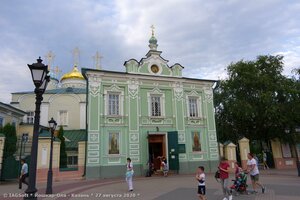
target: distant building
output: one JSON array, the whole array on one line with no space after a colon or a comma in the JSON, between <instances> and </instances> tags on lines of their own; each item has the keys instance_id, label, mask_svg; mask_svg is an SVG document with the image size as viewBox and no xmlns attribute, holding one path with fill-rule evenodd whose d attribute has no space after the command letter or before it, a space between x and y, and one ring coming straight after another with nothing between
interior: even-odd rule
<instances>
[{"instance_id":1,"label":"distant building","mask_svg":"<svg viewBox=\"0 0 300 200\"><path fill-rule=\"evenodd\" d=\"M159 157L163 156L167 158L170 170L181 173L193 173L201 163L208 171L215 170L219 157L217 143L213 101L213 86L216 81L182 77L183 67L177 63L169 67L168 60L161 57L162 52L157 50L157 40L153 34L149 41L149 50L145 57L140 60L130 59L124 63L127 72L121 72L90 69L82 69L88 85L87 98L87 129L88 133L86 174L87 178L102 178L118 176L124 176L124 167L127 157L131 158L134 164L134 170L137 175L144 175L149 161L153 162L156 169L160 169L160 162Z\"/></svg>"},{"instance_id":2,"label":"distant building","mask_svg":"<svg viewBox=\"0 0 300 200\"><path fill-rule=\"evenodd\" d=\"M68 135L73 134L75 135L66 137L66 143L68 159L68 165L73 167L76 166L77 156L77 143L67 138L83 138L86 134L85 130L86 124L86 82L80 71L78 69L76 65L74 65L73 69L69 72L63 75L59 81L58 74L51 70L50 75L51 79L43 96L43 100L41 105L40 122L40 126L49 127L48 122L52 116L58 125L57 131L61 125ZM12 93L12 98L11 105L19 109L26 111L26 114L23 118L22 128L18 135L19 141L20 141L23 134L29 134L29 138L28 142L24 144L22 156L30 155L31 145L31 140L33 129L35 105L35 93L32 91L28 91L24 92L18 92ZM69 152L69 144L72 143L72 148Z\"/></svg>"},{"instance_id":3,"label":"distant building","mask_svg":"<svg viewBox=\"0 0 300 200\"><path fill-rule=\"evenodd\" d=\"M14 107L8 104L7 104L0 102L0 127L4 127L5 125L9 123L15 126L17 131L18 127L19 129L19 124L22 122L23 118L27 113L20 109Z\"/></svg>"}]
</instances>

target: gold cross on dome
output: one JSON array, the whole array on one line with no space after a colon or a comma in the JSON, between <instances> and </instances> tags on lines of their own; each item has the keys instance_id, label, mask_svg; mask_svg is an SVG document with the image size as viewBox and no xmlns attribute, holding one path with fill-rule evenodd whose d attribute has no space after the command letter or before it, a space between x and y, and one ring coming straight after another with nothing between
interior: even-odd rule
<instances>
[{"instance_id":1,"label":"gold cross on dome","mask_svg":"<svg viewBox=\"0 0 300 200\"><path fill-rule=\"evenodd\" d=\"M78 47L77 47L72 51L73 57L74 66L78 66L79 64L79 62L80 52Z\"/></svg>"},{"instance_id":2,"label":"gold cross on dome","mask_svg":"<svg viewBox=\"0 0 300 200\"><path fill-rule=\"evenodd\" d=\"M93 55L93 58L95 62L95 68L97 69L101 69L101 60L103 57L103 55L102 57L98 51L97 51L95 55L94 57Z\"/></svg>"},{"instance_id":3,"label":"gold cross on dome","mask_svg":"<svg viewBox=\"0 0 300 200\"><path fill-rule=\"evenodd\" d=\"M55 57L55 53L54 55L52 51L50 51L45 55L47 62L49 72L51 69L52 64Z\"/></svg>"},{"instance_id":4,"label":"gold cross on dome","mask_svg":"<svg viewBox=\"0 0 300 200\"><path fill-rule=\"evenodd\" d=\"M152 36L154 36L154 29L155 29L154 25L151 25L150 27L152 30Z\"/></svg>"},{"instance_id":5,"label":"gold cross on dome","mask_svg":"<svg viewBox=\"0 0 300 200\"><path fill-rule=\"evenodd\" d=\"M61 72L62 72L57 65L54 69L54 74L58 77Z\"/></svg>"}]
</instances>

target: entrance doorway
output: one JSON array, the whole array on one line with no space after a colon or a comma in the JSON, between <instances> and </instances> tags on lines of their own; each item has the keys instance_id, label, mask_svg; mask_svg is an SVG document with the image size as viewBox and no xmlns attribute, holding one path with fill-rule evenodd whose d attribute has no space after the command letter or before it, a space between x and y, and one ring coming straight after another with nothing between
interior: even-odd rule
<instances>
[{"instance_id":1,"label":"entrance doorway","mask_svg":"<svg viewBox=\"0 0 300 200\"><path fill-rule=\"evenodd\" d=\"M148 138L149 155L149 159L151 163L153 163L154 170L159 170L160 168L161 162L160 158L164 156L165 157L167 157L166 152L166 140L165 135L149 135Z\"/></svg>"}]
</instances>

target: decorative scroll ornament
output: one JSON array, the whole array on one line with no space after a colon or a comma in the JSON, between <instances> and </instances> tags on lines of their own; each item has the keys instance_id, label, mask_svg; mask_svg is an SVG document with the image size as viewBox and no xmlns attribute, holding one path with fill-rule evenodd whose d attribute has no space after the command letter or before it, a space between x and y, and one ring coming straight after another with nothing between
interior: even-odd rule
<instances>
[{"instance_id":1,"label":"decorative scroll ornament","mask_svg":"<svg viewBox=\"0 0 300 200\"><path fill-rule=\"evenodd\" d=\"M89 92L91 96L95 97L99 95L100 91L100 87L101 81L100 77L91 75L89 77Z\"/></svg>"},{"instance_id":2,"label":"decorative scroll ornament","mask_svg":"<svg viewBox=\"0 0 300 200\"><path fill-rule=\"evenodd\" d=\"M205 101L209 103L211 103L213 99L213 95L212 90L210 87L206 87L204 90L205 97Z\"/></svg>"},{"instance_id":3,"label":"decorative scroll ornament","mask_svg":"<svg viewBox=\"0 0 300 200\"><path fill-rule=\"evenodd\" d=\"M174 84L173 84L175 99L178 101L182 100L183 96L183 87L181 83L177 82Z\"/></svg>"},{"instance_id":4,"label":"decorative scroll ornament","mask_svg":"<svg viewBox=\"0 0 300 200\"><path fill-rule=\"evenodd\" d=\"M129 97L133 99L137 98L138 94L138 92L139 82L136 80L130 80L128 85L128 89Z\"/></svg>"}]
</instances>

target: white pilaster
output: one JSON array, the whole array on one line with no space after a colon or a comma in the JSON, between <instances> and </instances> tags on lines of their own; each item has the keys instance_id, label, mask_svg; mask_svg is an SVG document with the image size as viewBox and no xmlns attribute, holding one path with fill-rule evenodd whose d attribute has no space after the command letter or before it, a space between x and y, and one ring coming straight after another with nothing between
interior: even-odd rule
<instances>
[{"instance_id":1,"label":"white pilaster","mask_svg":"<svg viewBox=\"0 0 300 200\"><path fill-rule=\"evenodd\" d=\"M86 127L86 103L84 102L80 102L80 129L85 129Z\"/></svg>"},{"instance_id":2,"label":"white pilaster","mask_svg":"<svg viewBox=\"0 0 300 200\"><path fill-rule=\"evenodd\" d=\"M47 102L43 102L41 105L40 121L40 125L48 127L48 121L50 120L48 115L49 107L49 103Z\"/></svg>"}]
</instances>

